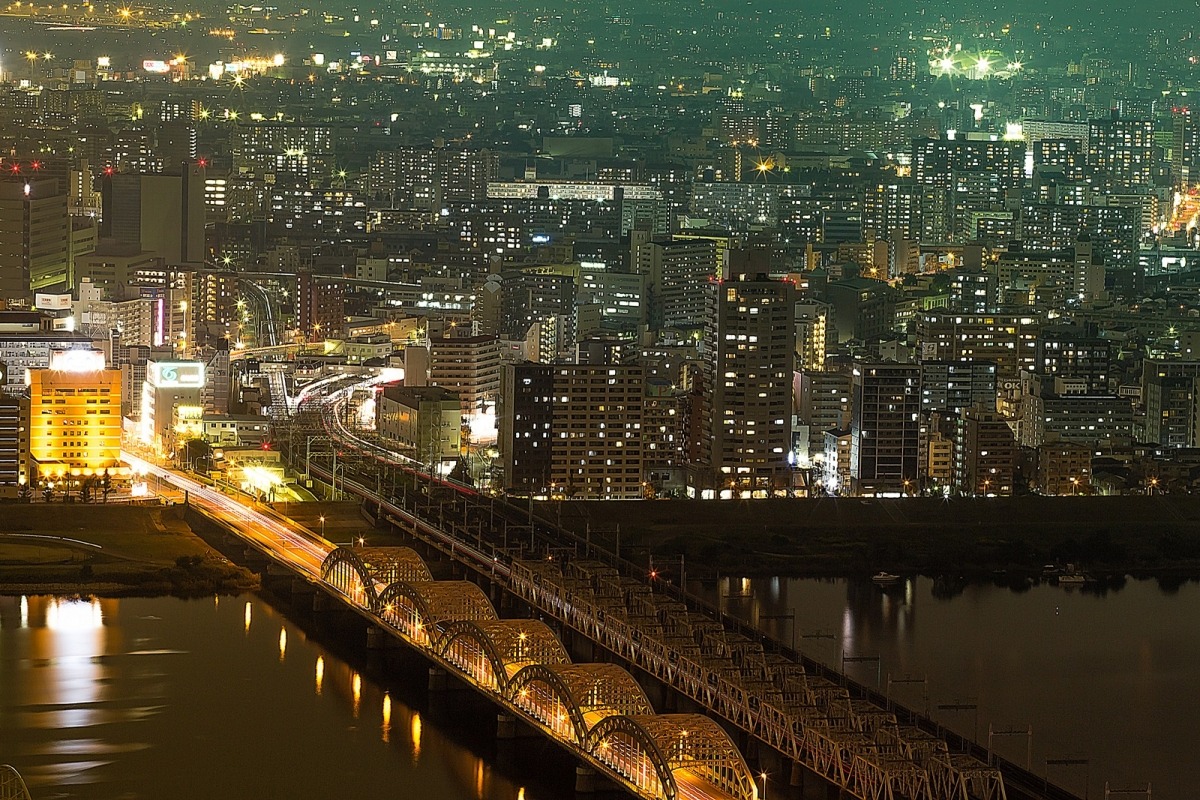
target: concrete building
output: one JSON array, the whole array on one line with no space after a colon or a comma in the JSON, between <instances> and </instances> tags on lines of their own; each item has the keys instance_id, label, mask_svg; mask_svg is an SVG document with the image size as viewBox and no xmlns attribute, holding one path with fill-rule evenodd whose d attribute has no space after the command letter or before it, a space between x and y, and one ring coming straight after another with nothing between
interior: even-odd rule
<instances>
[{"instance_id":1,"label":"concrete building","mask_svg":"<svg viewBox=\"0 0 1200 800\"><path fill-rule=\"evenodd\" d=\"M855 364L852 374L852 416L851 485L856 495L900 494L910 492L918 479L920 393L920 370L919 366L886 362L861 362Z\"/></svg>"},{"instance_id":2,"label":"concrete building","mask_svg":"<svg viewBox=\"0 0 1200 800\"><path fill-rule=\"evenodd\" d=\"M499 341L496 336L468 336L464 337L447 337L430 339L429 385L443 387L459 397L463 416L471 416L494 404L499 391L499 379L501 360Z\"/></svg>"},{"instance_id":3,"label":"concrete building","mask_svg":"<svg viewBox=\"0 0 1200 800\"><path fill-rule=\"evenodd\" d=\"M759 494L790 488L792 476L791 450L792 384L795 343L795 286L789 282L742 275L709 285L709 304L703 338L703 429L700 460L690 477L691 488L704 496L737 496L747 492Z\"/></svg>"},{"instance_id":4,"label":"concrete building","mask_svg":"<svg viewBox=\"0 0 1200 800\"><path fill-rule=\"evenodd\" d=\"M302 271L297 276L296 305L295 313L298 329L311 341L340 336L345 319L344 302L344 292L342 284L331 277L316 275L308 271Z\"/></svg>"},{"instance_id":5,"label":"concrete building","mask_svg":"<svg viewBox=\"0 0 1200 800\"><path fill-rule=\"evenodd\" d=\"M31 434L30 403L29 398L0 396L0 498L12 499L18 496L22 487L30 483L30 438Z\"/></svg>"},{"instance_id":6,"label":"concrete building","mask_svg":"<svg viewBox=\"0 0 1200 800\"><path fill-rule=\"evenodd\" d=\"M809 427L808 455L810 460L817 460L817 455L825 452L825 434L827 430L849 428L851 413L851 377L849 373L800 370L794 375L794 396L799 424Z\"/></svg>"},{"instance_id":7,"label":"concrete building","mask_svg":"<svg viewBox=\"0 0 1200 800\"><path fill-rule=\"evenodd\" d=\"M966 495L1012 495L1014 488L1016 461L1016 445L1012 430L1006 420L993 409L981 408L965 408L957 419L954 453L954 486L957 491Z\"/></svg>"},{"instance_id":8,"label":"concrete building","mask_svg":"<svg viewBox=\"0 0 1200 800\"><path fill-rule=\"evenodd\" d=\"M1037 469L1036 488L1041 494L1062 496L1089 494L1091 489L1092 461L1092 450L1087 446L1069 442L1045 443L1037 449Z\"/></svg>"},{"instance_id":9,"label":"concrete building","mask_svg":"<svg viewBox=\"0 0 1200 800\"><path fill-rule=\"evenodd\" d=\"M849 494L851 490L851 468L852 434L848 428L833 428L823 431L823 449L821 479L821 488L823 493L831 495Z\"/></svg>"},{"instance_id":10,"label":"concrete building","mask_svg":"<svg viewBox=\"0 0 1200 800\"><path fill-rule=\"evenodd\" d=\"M1197 380L1200 376L1200 360L1143 359L1141 395L1146 417L1145 440L1170 448L1197 447Z\"/></svg>"},{"instance_id":11,"label":"concrete building","mask_svg":"<svg viewBox=\"0 0 1200 800\"><path fill-rule=\"evenodd\" d=\"M637 272L647 277L648 317L650 327L655 330L670 329L695 330L703 327L706 310L706 285L718 272L718 255L715 243L709 240L686 240L659 239L650 241L638 248L636 255Z\"/></svg>"},{"instance_id":12,"label":"concrete building","mask_svg":"<svg viewBox=\"0 0 1200 800\"><path fill-rule=\"evenodd\" d=\"M376 425L378 434L411 450L416 458L424 464L436 463L443 473L449 472L461 456L461 406L458 396L438 386L412 387L395 384L386 386L378 397L376 409Z\"/></svg>"},{"instance_id":13,"label":"concrete building","mask_svg":"<svg viewBox=\"0 0 1200 800\"><path fill-rule=\"evenodd\" d=\"M204 410L205 363L196 361L148 361L146 368L146 378L142 387L141 405L138 431L139 439L145 444L170 453L176 443L175 424L180 417L199 420Z\"/></svg>"},{"instance_id":14,"label":"concrete building","mask_svg":"<svg viewBox=\"0 0 1200 800\"><path fill-rule=\"evenodd\" d=\"M0 181L0 300L19 303L31 301L33 292L42 288L65 289L70 287L70 240L71 226L67 208L68 199L65 191L59 189L59 181L51 179L13 179Z\"/></svg>"},{"instance_id":15,"label":"concrete building","mask_svg":"<svg viewBox=\"0 0 1200 800\"><path fill-rule=\"evenodd\" d=\"M1031 370L1036 362L1036 342L1044 322L1040 316L1029 314L968 314L949 312L927 312L917 317L916 334L922 360L959 361L988 361L995 362L997 379L1016 377L1022 369Z\"/></svg>"},{"instance_id":16,"label":"concrete building","mask_svg":"<svg viewBox=\"0 0 1200 800\"><path fill-rule=\"evenodd\" d=\"M644 371L640 366L616 365L540 364L528 362L504 366L504 390L499 411L499 445L504 488L509 491L586 499L634 499L644 497L644 441L643 437Z\"/></svg>"},{"instance_id":17,"label":"concrete building","mask_svg":"<svg viewBox=\"0 0 1200 800\"><path fill-rule=\"evenodd\" d=\"M67 482L68 487L91 475L124 474L120 458L122 427L120 370L106 369L104 354L93 350L68 350L54 352L48 368L28 370L30 409L30 455L36 476L42 481Z\"/></svg>"},{"instance_id":18,"label":"concrete building","mask_svg":"<svg viewBox=\"0 0 1200 800\"><path fill-rule=\"evenodd\" d=\"M958 414L965 408L980 405L990 405L994 410L996 394L996 363L984 361L937 361L929 360L921 362L921 408L923 412L946 412Z\"/></svg>"},{"instance_id":19,"label":"concrete building","mask_svg":"<svg viewBox=\"0 0 1200 800\"><path fill-rule=\"evenodd\" d=\"M102 185L103 214L100 235L102 239L111 239L161 258L169 266L202 264L205 257L205 169L195 165L186 165L176 174L136 174L119 173L105 176Z\"/></svg>"}]
</instances>

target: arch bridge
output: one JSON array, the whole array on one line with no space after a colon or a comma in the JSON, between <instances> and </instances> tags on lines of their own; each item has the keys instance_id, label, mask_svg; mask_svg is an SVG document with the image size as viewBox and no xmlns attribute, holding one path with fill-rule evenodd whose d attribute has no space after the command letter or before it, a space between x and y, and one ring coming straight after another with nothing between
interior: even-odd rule
<instances>
[{"instance_id":1,"label":"arch bridge","mask_svg":"<svg viewBox=\"0 0 1200 800\"><path fill-rule=\"evenodd\" d=\"M656 714L631 673L614 664L573 664L555 632L539 620L501 619L479 586L467 581L434 581L426 563L410 548L339 548L329 553L320 569L321 580L361 613L565 747L634 795L651 800L757 800L757 789L748 766L726 732L708 717L686 714Z\"/></svg>"},{"instance_id":2,"label":"arch bridge","mask_svg":"<svg viewBox=\"0 0 1200 800\"><path fill-rule=\"evenodd\" d=\"M22 777L12 765L0 764L0 800L31 800L31 795Z\"/></svg>"}]
</instances>

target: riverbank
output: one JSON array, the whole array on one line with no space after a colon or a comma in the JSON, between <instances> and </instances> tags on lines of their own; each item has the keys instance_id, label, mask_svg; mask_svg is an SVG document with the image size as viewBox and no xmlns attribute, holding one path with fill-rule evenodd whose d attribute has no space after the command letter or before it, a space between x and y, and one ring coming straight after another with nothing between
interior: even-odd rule
<instances>
[{"instance_id":1,"label":"riverbank","mask_svg":"<svg viewBox=\"0 0 1200 800\"><path fill-rule=\"evenodd\" d=\"M0 594L77 593L108 597L173 595L184 597L240 593L258 588L257 575L230 562L195 535L184 520L181 506L164 507L91 504L40 504L11 504L0 508Z\"/></svg>"},{"instance_id":2,"label":"riverbank","mask_svg":"<svg viewBox=\"0 0 1200 800\"><path fill-rule=\"evenodd\" d=\"M869 575L881 570L906 574L988 576L1001 572L1016 576L1038 575L1045 564L1077 564L1098 576L1130 574L1139 577L1200 578L1200 498L1188 496L1128 497L902 498L890 499L829 498L738 501L566 501L561 507L562 524L611 544L619 525L622 550L626 556L644 561L651 552L662 568L683 556L691 577L716 574L839 577ZM557 503L544 503L541 513L548 518L558 517Z\"/></svg>"}]
</instances>

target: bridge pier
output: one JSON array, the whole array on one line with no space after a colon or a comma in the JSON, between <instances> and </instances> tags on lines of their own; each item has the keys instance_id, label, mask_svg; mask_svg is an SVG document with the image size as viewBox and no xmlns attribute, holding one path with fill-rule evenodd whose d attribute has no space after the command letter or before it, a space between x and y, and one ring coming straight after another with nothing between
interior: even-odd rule
<instances>
[{"instance_id":1,"label":"bridge pier","mask_svg":"<svg viewBox=\"0 0 1200 800\"><path fill-rule=\"evenodd\" d=\"M446 671L438 667L430 667L428 671L428 683L427 687L429 692L440 692L445 691L448 687L448 677Z\"/></svg>"},{"instance_id":2,"label":"bridge pier","mask_svg":"<svg viewBox=\"0 0 1200 800\"><path fill-rule=\"evenodd\" d=\"M591 795L595 793L597 788L597 774L595 770L588 766L579 765L575 769L575 791L576 795Z\"/></svg>"}]
</instances>

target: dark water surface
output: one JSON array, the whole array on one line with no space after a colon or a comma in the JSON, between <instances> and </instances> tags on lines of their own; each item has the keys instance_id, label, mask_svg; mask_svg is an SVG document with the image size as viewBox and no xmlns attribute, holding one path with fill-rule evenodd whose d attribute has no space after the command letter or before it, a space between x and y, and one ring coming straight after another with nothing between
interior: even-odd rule
<instances>
[{"instance_id":1,"label":"dark water surface","mask_svg":"<svg viewBox=\"0 0 1200 800\"><path fill-rule=\"evenodd\" d=\"M422 696L424 685L409 693L386 690L310 639L268 605L255 598L76 600L42 597L0 597L0 762L18 766L36 799L69 798L224 799L371 797L408 797L435 800L538 800L552 795L521 786L498 773L485 741L478 749L462 744L464 736L447 737L444 726L404 704L397 695Z\"/></svg>"},{"instance_id":2,"label":"dark water surface","mask_svg":"<svg viewBox=\"0 0 1200 800\"><path fill-rule=\"evenodd\" d=\"M1103 797L1105 780L1115 789L1152 786L1154 800L1200 799L1200 584L1186 583L1176 591L1164 591L1155 581L1128 581L1117 590L1069 589L1044 583L1019 591L992 585L948 588L922 577L885 591L866 581L765 578L725 578L707 592L729 613L757 622L790 643L794 631L801 651L836 667L843 656L879 656L879 660L847 663L851 677L886 690L891 675L891 696L913 708L928 707L935 718L951 728L986 742L989 728L1011 734L993 737L995 752L1022 766L1027 762L1029 739L1024 733L1032 726L1032 770L1044 776L1047 760L1088 758L1088 766L1049 766L1050 779L1083 795L1087 781L1091 797ZM979 710L938 710L937 705L977 705Z\"/></svg>"}]
</instances>

